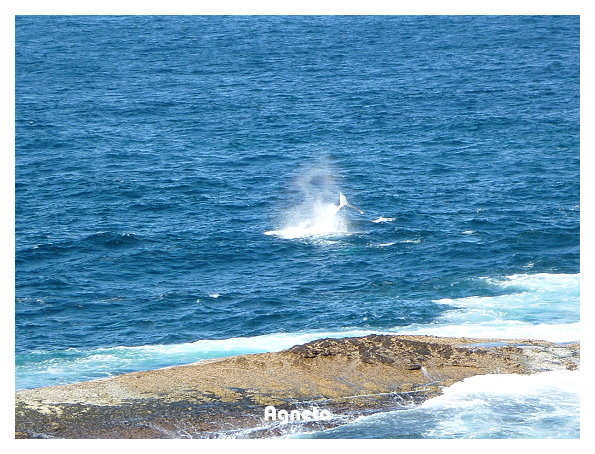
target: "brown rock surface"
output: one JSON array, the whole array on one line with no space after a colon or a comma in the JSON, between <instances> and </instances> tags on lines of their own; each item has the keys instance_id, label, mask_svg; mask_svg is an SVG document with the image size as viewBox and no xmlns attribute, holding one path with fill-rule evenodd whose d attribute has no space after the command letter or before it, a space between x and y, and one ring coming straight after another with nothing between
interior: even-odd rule
<instances>
[{"instance_id":1,"label":"brown rock surface","mask_svg":"<svg viewBox=\"0 0 595 454\"><path fill-rule=\"evenodd\" d=\"M264 406L271 405L289 410L315 407L328 409L335 415L332 421L303 423L308 429L334 426L362 414L395 409L420 403L440 393L442 388L468 377L480 374L501 373L528 374L555 369L577 369L579 362L579 344L556 344L542 341L372 335L360 338L324 339L296 346L282 352L246 355L199 362L189 365L132 373L106 379L16 392L16 437L105 438L203 437L229 436L260 437L281 434L284 426L263 421Z\"/></svg>"}]
</instances>

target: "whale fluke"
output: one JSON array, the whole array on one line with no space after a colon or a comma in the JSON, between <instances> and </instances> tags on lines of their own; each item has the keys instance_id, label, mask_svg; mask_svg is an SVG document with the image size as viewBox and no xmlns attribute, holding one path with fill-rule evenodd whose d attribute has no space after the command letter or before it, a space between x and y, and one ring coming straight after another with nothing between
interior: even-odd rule
<instances>
[{"instance_id":1,"label":"whale fluke","mask_svg":"<svg viewBox=\"0 0 595 454\"><path fill-rule=\"evenodd\" d=\"M346 198L343 193L340 193L339 200L339 208L341 208L344 206L348 205L348 202Z\"/></svg>"},{"instance_id":2,"label":"whale fluke","mask_svg":"<svg viewBox=\"0 0 595 454\"><path fill-rule=\"evenodd\" d=\"M364 211L350 204L347 200L347 199L343 193L340 193L339 198L339 205L338 210L345 206L352 208L359 212L363 215Z\"/></svg>"}]
</instances>

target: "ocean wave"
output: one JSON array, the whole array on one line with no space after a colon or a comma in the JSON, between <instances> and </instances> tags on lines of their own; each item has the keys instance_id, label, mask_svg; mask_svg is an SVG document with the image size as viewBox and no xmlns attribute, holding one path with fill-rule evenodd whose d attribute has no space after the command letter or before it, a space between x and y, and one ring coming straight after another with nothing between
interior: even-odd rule
<instances>
[{"instance_id":1,"label":"ocean wave","mask_svg":"<svg viewBox=\"0 0 595 454\"><path fill-rule=\"evenodd\" d=\"M16 367L17 390L49 385L69 383L106 377L129 372L154 369L191 363L203 360L246 354L280 351L299 344L326 337L340 337L363 336L374 333L374 331L346 329L330 331L313 331L289 333L279 333L250 337L242 337L223 339L206 339L186 343L155 345L102 347L91 349L79 349L73 348L57 351L34 351L18 357Z\"/></svg>"},{"instance_id":2,"label":"ocean wave","mask_svg":"<svg viewBox=\"0 0 595 454\"><path fill-rule=\"evenodd\" d=\"M418 239L408 239L400 241L400 243L407 244L419 244L422 242L421 238L416 238Z\"/></svg>"},{"instance_id":3,"label":"ocean wave","mask_svg":"<svg viewBox=\"0 0 595 454\"><path fill-rule=\"evenodd\" d=\"M298 435L298 438L514 438L576 438L580 437L579 424L579 407L580 371L550 371L532 375L496 374L473 376L444 389L442 394L425 402L418 407L382 413L361 417L352 422L330 430Z\"/></svg>"},{"instance_id":4,"label":"ocean wave","mask_svg":"<svg viewBox=\"0 0 595 454\"><path fill-rule=\"evenodd\" d=\"M487 284L487 288L506 293L494 296L473 296L453 299L447 298L434 301L437 303L452 306L452 310L447 310L432 323L411 325L399 331L404 334L426 334L440 336L502 338L527 338L561 342L575 341L580 339L580 274L555 274L541 273L539 274L517 274L499 278L479 278L480 283Z\"/></svg>"},{"instance_id":5,"label":"ocean wave","mask_svg":"<svg viewBox=\"0 0 595 454\"><path fill-rule=\"evenodd\" d=\"M18 249L16 254L33 254L68 252L74 250L80 250L82 251L93 250L99 247L110 248L129 247L137 244L143 240L138 234L131 232L120 233L104 231L101 231L82 237L37 243L29 247Z\"/></svg>"},{"instance_id":6,"label":"ocean wave","mask_svg":"<svg viewBox=\"0 0 595 454\"><path fill-rule=\"evenodd\" d=\"M392 222L396 220L396 218L390 217L385 217L381 216L376 219L375 219L370 222L377 223L385 223Z\"/></svg>"},{"instance_id":7,"label":"ocean wave","mask_svg":"<svg viewBox=\"0 0 595 454\"><path fill-rule=\"evenodd\" d=\"M552 342L571 342L580 340L580 322L571 323L553 324L540 323L536 324L511 320L496 321L477 323L463 323L454 324L443 321L432 324L424 324L414 325L395 331L399 334L444 336L449 337L488 338L517 339L529 339L544 340Z\"/></svg>"},{"instance_id":8,"label":"ocean wave","mask_svg":"<svg viewBox=\"0 0 595 454\"><path fill-rule=\"evenodd\" d=\"M392 246L398 243L394 241L392 242L383 243L373 244L369 245L372 247L376 247L378 248L383 247L387 247Z\"/></svg>"},{"instance_id":9,"label":"ocean wave","mask_svg":"<svg viewBox=\"0 0 595 454\"><path fill-rule=\"evenodd\" d=\"M451 323L458 323L462 321L469 323L480 323L489 321L508 320L515 320L533 323L549 323L572 322L578 321L579 314L580 278L578 274L543 274L518 274L499 279L489 278L480 278L492 286L508 292L502 295L490 296L475 296L453 299L442 299L435 302L453 306L459 310L449 312L444 315Z\"/></svg>"},{"instance_id":10,"label":"ocean wave","mask_svg":"<svg viewBox=\"0 0 595 454\"><path fill-rule=\"evenodd\" d=\"M568 342L580 339L579 308L579 274L537 274L520 274L499 278L478 278L477 283L497 291L508 292L497 296L477 296L454 299L442 299L435 302L452 307L430 323L422 323L383 329L361 329L357 327L276 333L250 337L204 340L177 344L105 347L92 349L71 349L60 351L35 351L25 355L19 355L16 369L18 389L94 379L122 373L159 368L236 355L278 351L321 338L363 336L370 334L407 334L457 337L538 339L556 342ZM215 299L216 292L209 295Z\"/></svg>"}]
</instances>

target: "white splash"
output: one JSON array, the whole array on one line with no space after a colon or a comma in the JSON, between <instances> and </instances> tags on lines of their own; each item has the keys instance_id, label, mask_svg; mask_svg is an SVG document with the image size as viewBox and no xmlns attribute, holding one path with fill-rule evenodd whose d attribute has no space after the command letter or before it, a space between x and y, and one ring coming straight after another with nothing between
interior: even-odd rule
<instances>
[{"instance_id":1,"label":"white splash","mask_svg":"<svg viewBox=\"0 0 595 454\"><path fill-rule=\"evenodd\" d=\"M297 190L296 199L301 200L300 204L294 205L290 203L288 208L283 211L279 224L280 228L263 232L267 235L272 235L285 239L314 238L317 243L321 237L343 236L350 233L349 225L344 207L353 209L363 214L362 210L351 205L341 191L339 181L339 174L333 167L328 159L321 159L315 163L302 167L292 185Z\"/></svg>"},{"instance_id":2,"label":"white splash","mask_svg":"<svg viewBox=\"0 0 595 454\"><path fill-rule=\"evenodd\" d=\"M289 218L286 226L282 229L263 232L267 235L274 235L286 239L292 239L310 237L334 235L340 235L349 233L348 223L340 212L340 206L317 199L313 203L301 207L292 214Z\"/></svg>"}]
</instances>

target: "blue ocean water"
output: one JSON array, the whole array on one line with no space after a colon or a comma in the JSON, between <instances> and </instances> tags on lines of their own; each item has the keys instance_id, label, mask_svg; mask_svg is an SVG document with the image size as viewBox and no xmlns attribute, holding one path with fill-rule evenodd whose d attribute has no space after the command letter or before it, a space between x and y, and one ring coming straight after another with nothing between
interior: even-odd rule
<instances>
[{"instance_id":1,"label":"blue ocean water","mask_svg":"<svg viewBox=\"0 0 595 454\"><path fill-rule=\"evenodd\" d=\"M579 17L575 16L287 16L175 16L19 16L16 20L16 372L18 389L70 382L236 354L278 350L316 338L384 332L543 338L561 342L578 339L579 271ZM378 426L368 422L343 436L390 436ZM346 207L337 212L340 191L365 214ZM578 431L578 402L564 420ZM541 436L576 436L572 428L562 434L545 428Z\"/></svg>"}]
</instances>

